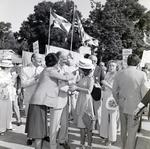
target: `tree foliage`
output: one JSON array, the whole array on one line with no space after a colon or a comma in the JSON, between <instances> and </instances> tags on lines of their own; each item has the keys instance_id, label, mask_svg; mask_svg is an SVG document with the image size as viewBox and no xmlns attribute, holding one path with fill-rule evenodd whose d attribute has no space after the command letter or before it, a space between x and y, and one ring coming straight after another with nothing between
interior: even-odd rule
<instances>
[{"instance_id":1,"label":"tree foliage","mask_svg":"<svg viewBox=\"0 0 150 149\"><path fill-rule=\"evenodd\" d=\"M11 23L0 22L0 49L11 49L15 51L17 53L21 55L22 54L20 49L28 49L27 47L27 43L24 41L18 42L18 40L16 38L17 33L13 33L11 30Z\"/></svg>"},{"instance_id":2,"label":"tree foliage","mask_svg":"<svg viewBox=\"0 0 150 149\"><path fill-rule=\"evenodd\" d=\"M45 53L45 45L49 44L48 43L49 26L50 10L50 6L54 12L59 15L65 18L70 22L72 22L73 11L73 7L74 3L71 1L66 2L66 3L62 1L55 2L55 3L43 1L34 7L34 13L29 15L29 16L26 21L23 22L19 32L21 38L27 40L29 46L29 50L32 51L33 49L33 42L37 41L37 39L39 43L40 53ZM58 28L51 28L50 41L50 45L51 45L68 49L70 49L71 37L71 33L68 34ZM79 39L76 31L74 31L73 50L75 51L80 47L81 43ZM80 11L79 14L81 15Z\"/></svg>"},{"instance_id":3,"label":"tree foliage","mask_svg":"<svg viewBox=\"0 0 150 149\"><path fill-rule=\"evenodd\" d=\"M85 26L88 33L92 35L99 40L100 45L99 43L98 51L99 57L103 54L103 58L106 60L113 59L120 59L121 57L122 49L133 49L133 52L137 54L141 57L143 51L146 47L143 38L144 38L144 34L145 32L148 37L149 35L149 30L150 26L149 21L149 12L146 13L146 8L139 4L137 0L107 0L105 5L104 6L99 2L94 2L94 0L91 0L93 11L90 12L90 16L89 17L85 22ZM101 50L105 48L105 51Z\"/></svg>"},{"instance_id":4,"label":"tree foliage","mask_svg":"<svg viewBox=\"0 0 150 149\"><path fill-rule=\"evenodd\" d=\"M83 18L81 21L83 25L85 32L91 36L99 40L99 46L97 47L98 51L97 50L98 57L103 57L103 61L107 61L111 59L122 59L122 49L133 49L133 52L137 54L141 57L144 50L150 50L150 11L147 11L146 8L138 3L138 0L107 0L104 6L99 2L95 2L94 0L90 0L92 9L88 18L86 19ZM68 2L60 1L53 3L44 1L34 6L34 13L28 16L27 20L23 21L19 31L13 34L10 30L12 24L8 23L0 23L0 48L8 47L12 48L19 48L17 49L32 51L33 49L33 42L39 40L40 53L45 53L45 47L48 43L49 25L50 11L50 7L57 14L67 19L71 24L73 20L73 11L74 1L66 1ZM50 45L64 48L66 49L70 49L71 39L71 30L68 34L58 28L52 28L51 27ZM79 35L78 30L75 25L73 37L73 51L77 51L81 45L81 40ZM80 18L82 18L82 14L78 11L77 12ZM91 49L95 49L95 47L91 45ZM16 38L18 43L17 44L13 43L16 42Z\"/></svg>"}]
</instances>

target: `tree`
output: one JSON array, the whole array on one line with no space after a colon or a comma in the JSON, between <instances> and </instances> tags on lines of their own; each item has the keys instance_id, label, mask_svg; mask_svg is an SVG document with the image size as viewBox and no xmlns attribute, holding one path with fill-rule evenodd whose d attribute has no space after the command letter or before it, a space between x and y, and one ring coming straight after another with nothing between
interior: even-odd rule
<instances>
[{"instance_id":1,"label":"tree","mask_svg":"<svg viewBox=\"0 0 150 149\"><path fill-rule=\"evenodd\" d=\"M50 10L50 6L54 12L59 15L65 18L70 22L72 23L73 8L74 2L70 1L67 2L59 1L55 3L43 1L34 7L34 13L29 15L29 16L26 21L23 22L19 31L19 36L21 37L17 37L23 39L21 40L26 40L29 46L29 50L32 51L33 51L33 42L37 41L38 39L39 43L40 53L45 53L45 45L49 44L48 43L49 26ZM68 49L70 49L71 37L71 33L68 34L58 28L51 28L50 45L51 45ZM76 51L79 47L81 43L79 39L76 31L74 31L74 37L73 46L73 50ZM80 11L79 14L81 15Z\"/></svg>"},{"instance_id":2,"label":"tree","mask_svg":"<svg viewBox=\"0 0 150 149\"><path fill-rule=\"evenodd\" d=\"M11 29L11 23L0 22L0 49L11 49L16 50L18 49L18 45L17 41L14 36L13 32L9 29Z\"/></svg>"},{"instance_id":3,"label":"tree","mask_svg":"<svg viewBox=\"0 0 150 149\"><path fill-rule=\"evenodd\" d=\"M138 54L141 58L141 55L145 45L143 40L144 36L144 31L148 36L149 32L149 28L150 26L149 21L145 20L149 18L149 13L147 12L146 14L146 8L145 8L138 3L138 0L107 0L105 5L104 6L99 2L94 2L94 0L91 0L93 10L90 12L90 16L89 17L85 22L85 28L86 32L98 39L100 44L98 48L99 58L102 53L105 60L106 61L107 61L111 59L117 59L122 57L120 57L123 48L129 48L133 49L133 52ZM105 48L105 51L101 50ZM145 21L142 20L144 19Z\"/></svg>"}]
</instances>

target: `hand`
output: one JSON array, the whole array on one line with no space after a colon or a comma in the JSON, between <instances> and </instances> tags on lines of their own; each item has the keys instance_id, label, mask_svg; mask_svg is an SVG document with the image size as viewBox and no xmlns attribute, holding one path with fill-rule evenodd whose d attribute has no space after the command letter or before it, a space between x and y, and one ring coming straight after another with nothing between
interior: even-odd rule
<instances>
[{"instance_id":1,"label":"hand","mask_svg":"<svg viewBox=\"0 0 150 149\"><path fill-rule=\"evenodd\" d=\"M78 70L76 70L72 72L73 75L77 75L76 74Z\"/></svg>"},{"instance_id":2,"label":"hand","mask_svg":"<svg viewBox=\"0 0 150 149\"><path fill-rule=\"evenodd\" d=\"M140 111L140 108L138 107L134 110L133 115L133 116L137 116Z\"/></svg>"},{"instance_id":3,"label":"hand","mask_svg":"<svg viewBox=\"0 0 150 149\"><path fill-rule=\"evenodd\" d=\"M100 86L99 82L95 82L94 86L95 84L95 87L100 88L102 87Z\"/></svg>"},{"instance_id":4,"label":"hand","mask_svg":"<svg viewBox=\"0 0 150 149\"><path fill-rule=\"evenodd\" d=\"M135 120L140 116L138 115L141 109L138 107L134 110L133 115L133 119Z\"/></svg>"},{"instance_id":5,"label":"hand","mask_svg":"<svg viewBox=\"0 0 150 149\"><path fill-rule=\"evenodd\" d=\"M73 92L77 89L76 85L72 83L69 87L69 91Z\"/></svg>"}]
</instances>

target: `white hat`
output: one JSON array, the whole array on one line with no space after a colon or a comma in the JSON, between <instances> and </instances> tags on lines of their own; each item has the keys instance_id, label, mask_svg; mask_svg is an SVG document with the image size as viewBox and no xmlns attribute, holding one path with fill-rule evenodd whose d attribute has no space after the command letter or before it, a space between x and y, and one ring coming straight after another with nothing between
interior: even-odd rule
<instances>
[{"instance_id":1,"label":"white hat","mask_svg":"<svg viewBox=\"0 0 150 149\"><path fill-rule=\"evenodd\" d=\"M0 64L1 67L13 67L14 66L12 62L11 56L3 56L1 61Z\"/></svg>"},{"instance_id":2,"label":"white hat","mask_svg":"<svg viewBox=\"0 0 150 149\"><path fill-rule=\"evenodd\" d=\"M93 69L94 67L94 65L93 65L91 60L90 59L82 58L84 59L80 59L79 62L78 67L85 69Z\"/></svg>"}]
</instances>

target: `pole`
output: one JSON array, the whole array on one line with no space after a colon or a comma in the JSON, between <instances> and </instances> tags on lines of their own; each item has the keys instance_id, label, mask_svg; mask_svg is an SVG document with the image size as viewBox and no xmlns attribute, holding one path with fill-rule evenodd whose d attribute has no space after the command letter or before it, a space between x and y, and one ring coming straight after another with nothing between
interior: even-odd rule
<instances>
[{"instance_id":1,"label":"pole","mask_svg":"<svg viewBox=\"0 0 150 149\"><path fill-rule=\"evenodd\" d=\"M50 51L50 39L51 27L51 6L50 8L50 13L49 22L49 26L48 39L48 48Z\"/></svg>"},{"instance_id":2,"label":"pole","mask_svg":"<svg viewBox=\"0 0 150 149\"><path fill-rule=\"evenodd\" d=\"M71 42L70 51L72 51L73 38L74 26L75 14L75 6L74 4L73 13L73 18L72 27L71 38Z\"/></svg>"}]
</instances>

